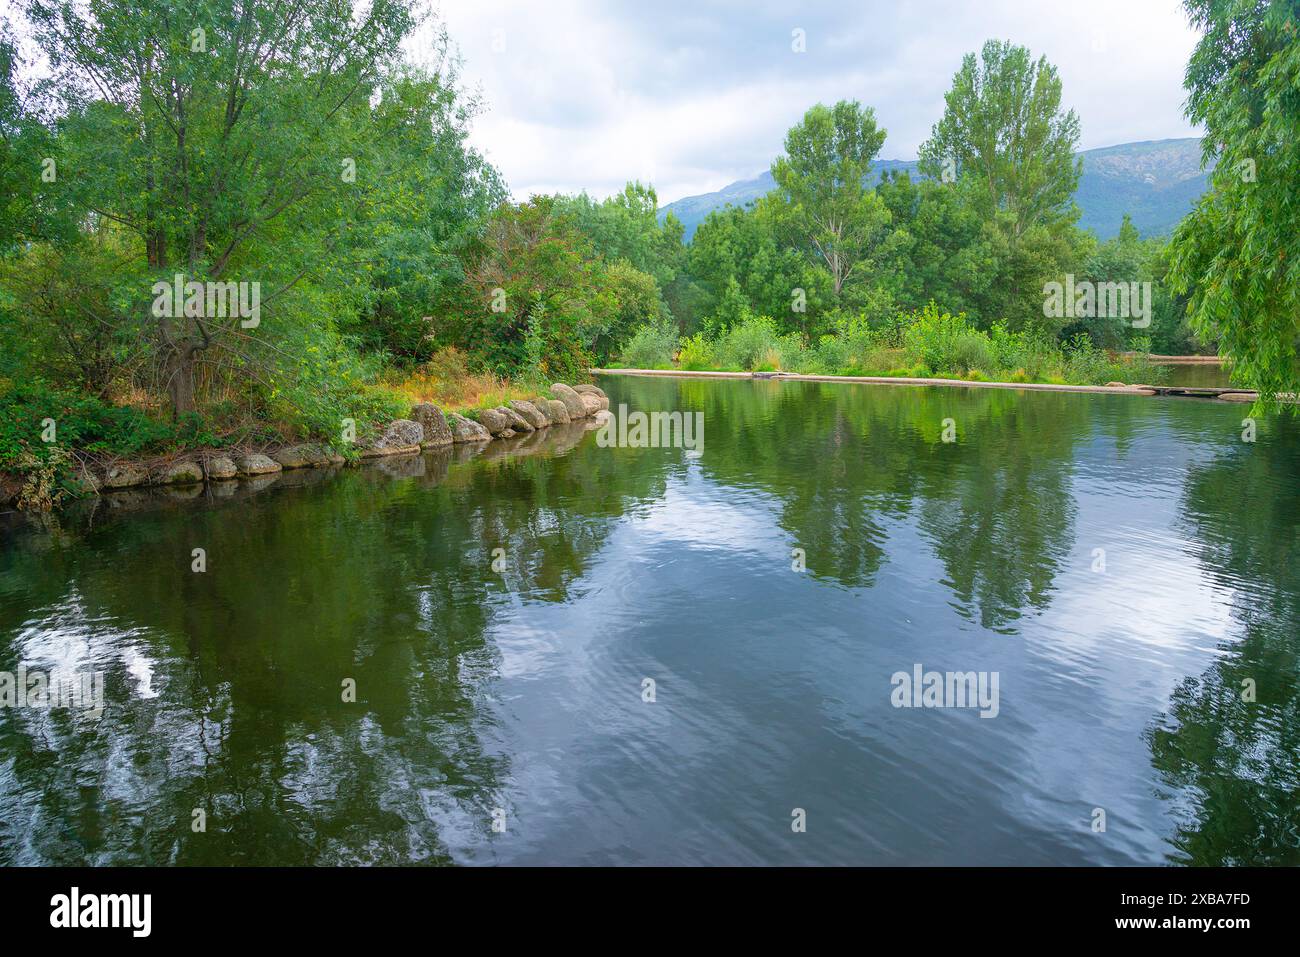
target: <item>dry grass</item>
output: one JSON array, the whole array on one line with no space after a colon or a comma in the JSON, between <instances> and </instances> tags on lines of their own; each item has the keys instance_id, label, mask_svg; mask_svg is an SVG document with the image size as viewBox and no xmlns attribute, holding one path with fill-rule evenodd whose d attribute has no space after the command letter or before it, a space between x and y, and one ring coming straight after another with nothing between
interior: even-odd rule
<instances>
[{"instance_id":1,"label":"dry grass","mask_svg":"<svg viewBox=\"0 0 1300 957\"><path fill-rule=\"evenodd\" d=\"M462 354L454 348L443 349L428 362L409 374L394 373L381 384L384 389L412 404L424 401L432 402L447 411L487 408L503 405L512 399L525 399L538 393L538 387L513 383L490 374L470 372Z\"/></svg>"}]
</instances>

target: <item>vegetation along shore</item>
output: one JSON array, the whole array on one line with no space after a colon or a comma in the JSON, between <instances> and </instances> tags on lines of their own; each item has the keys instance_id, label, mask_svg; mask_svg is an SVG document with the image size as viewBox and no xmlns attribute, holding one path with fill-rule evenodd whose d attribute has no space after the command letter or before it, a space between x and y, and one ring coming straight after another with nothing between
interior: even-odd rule
<instances>
[{"instance_id":1,"label":"vegetation along shore","mask_svg":"<svg viewBox=\"0 0 1300 957\"><path fill-rule=\"evenodd\" d=\"M28 38L0 26L0 484L23 508L44 509L98 487L238 472L252 455L338 460L421 443L409 426L422 404L488 419L554 381L582 382L593 367L1082 386L1163 381L1151 354L1228 359L1234 384L1267 400L1296 391L1296 257L1285 258L1296 222L1288 157L1269 144L1293 142L1297 112L1288 105L1297 47L1271 11L1255 26L1284 69L1251 65L1230 85L1217 82L1218 32L1209 32L1188 74L1192 120L1206 126L1205 191L1173 228L1119 214L1081 184L1080 117L1066 107L1057 67L1019 44L992 39L963 57L915 164L879 159L887 137L873 107L851 98L809 105L774 153L764 193L710 210L689 232L648 183L633 181L604 200L581 193L516 197L468 135L484 104L462 83L452 38L408 5L386 2L357 24L320 5L284 30L270 6L256 6L240 29L216 27L213 50L175 50L139 74L121 65L147 60L132 4L109 0L88 13L77 6L32 4ZM403 40L428 25L434 46L422 66L403 55ZM315 38L323 28L348 37L336 57L322 62ZM32 80L31 49L51 66L47 83ZM1159 163L1168 150L1145 150L1143 162Z\"/></svg>"},{"instance_id":2,"label":"vegetation along shore","mask_svg":"<svg viewBox=\"0 0 1300 957\"><path fill-rule=\"evenodd\" d=\"M367 459L417 455L423 451L459 445L472 445L542 432L552 426L599 421L610 405L604 391L593 385L554 383L548 395L537 395L530 400L516 399L498 407L469 410L465 414L446 412L428 401L413 405L407 417L393 420L373 436L354 445L347 457L326 444L314 443L258 447L223 447L196 449L169 456L138 459L80 456L71 465L71 489L60 483L53 469L32 470L21 481L12 476L0 476L0 505L14 504L23 509L47 510L69 494L84 496L144 486L182 487L257 479L287 470L326 468L357 464Z\"/></svg>"}]
</instances>

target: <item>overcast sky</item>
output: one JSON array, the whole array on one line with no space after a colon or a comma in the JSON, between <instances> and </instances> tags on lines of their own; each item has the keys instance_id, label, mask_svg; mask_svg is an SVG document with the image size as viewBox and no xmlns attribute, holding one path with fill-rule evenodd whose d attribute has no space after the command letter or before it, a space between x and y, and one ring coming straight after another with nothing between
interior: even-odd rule
<instances>
[{"instance_id":1,"label":"overcast sky","mask_svg":"<svg viewBox=\"0 0 1300 957\"><path fill-rule=\"evenodd\" d=\"M500 168L517 199L534 192L580 191L603 198L634 177L654 183L662 203L715 189L763 171L780 150L785 132L811 104L853 97L872 107L889 134L881 158L912 159L943 110L943 97L963 56L991 38L1021 43L1058 66L1066 104L1080 114L1083 148L1196 134L1183 117L1182 73L1196 39L1177 0L966 0L844 0L812 3L738 0L441 0L441 16L464 58L463 80L483 93L487 111L475 121L473 141ZM805 31L806 53L792 51L792 31Z\"/></svg>"}]
</instances>

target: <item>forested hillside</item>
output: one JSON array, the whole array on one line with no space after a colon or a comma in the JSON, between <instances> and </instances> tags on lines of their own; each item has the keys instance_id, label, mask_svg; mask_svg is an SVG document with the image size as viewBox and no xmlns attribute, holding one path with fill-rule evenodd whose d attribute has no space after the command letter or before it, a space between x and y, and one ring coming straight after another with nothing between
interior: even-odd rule
<instances>
[{"instance_id":1,"label":"forested hillside","mask_svg":"<svg viewBox=\"0 0 1300 957\"><path fill-rule=\"evenodd\" d=\"M1123 144L1079 152L1084 167L1074 198L1080 209L1079 227L1093 231L1102 240L1117 237L1126 214L1142 236L1167 236L1208 187L1208 172L1201 167L1201 140L1193 138ZM776 185L769 171L750 179L738 181L715 192L682 198L660 208L661 220L671 212L683 224L688 242L709 212L727 205L744 206L771 191ZM891 171L905 171L916 178L920 161L881 160L873 164L872 182Z\"/></svg>"}]
</instances>

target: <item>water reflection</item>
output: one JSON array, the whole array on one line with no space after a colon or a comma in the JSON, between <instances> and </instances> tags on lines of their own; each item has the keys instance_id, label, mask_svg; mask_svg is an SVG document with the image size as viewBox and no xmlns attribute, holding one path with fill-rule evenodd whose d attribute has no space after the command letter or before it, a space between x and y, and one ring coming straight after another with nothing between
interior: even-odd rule
<instances>
[{"instance_id":1,"label":"water reflection","mask_svg":"<svg viewBox=\"0 0 1300 957\"><path fill-rule=\"evenodd\" d=\"M695 460L674 449L600 449L581 426L336 472L300 472L183 495L122 493L69 514L51 529L9 529L0 548L0 670L60 666L104 671L109 708L98 722L71 711L0 710L0 863L183 863L602 862L705 863L1236 863L1296 861L1297 549L1300 439L1291 423L1270 421L1254 446L1239 441L1240 410L1217 404L1071 395L810 384L615 379L606 388L632 408L704 411L704 455ZM1001 673L1004 699L1000 716L893 710L888 676L913 664ZM809 833L789 832L790 808L809 809ZM1109 808L1110 832L1091 833L1094 806ZM1242 679L1258 681L1258 703L1240 701ZM194 547L206 549L207 572L189 570ZM807 573L791 570L793 548L806 553ZM660 690L652 705L641 694L647 676ZM943 442L944 419L953 419L958 441ZM207 832L192 830L195 809L206 812Z\"/></svg>"},{"instance_id":2,"label":"water reflection","mask_svg":"<svg viewBox=\"0 0 1300 957\"><path fill-rule=\"evenodd\" d=\"M1291 423L1283 422L1254 446L1243 444L1224 449L1191 470L1185 490L1185 528L1203 544L1199 557L1207 573L1233 594L1234 639L1210 668L1183 680L1148 734L1154 763L1178 803L1175 861L1212 865L1300 863L1300 660L1296 624L1300 619L1300 485L1300 452Z\"/></svg>"}]
</instances>

